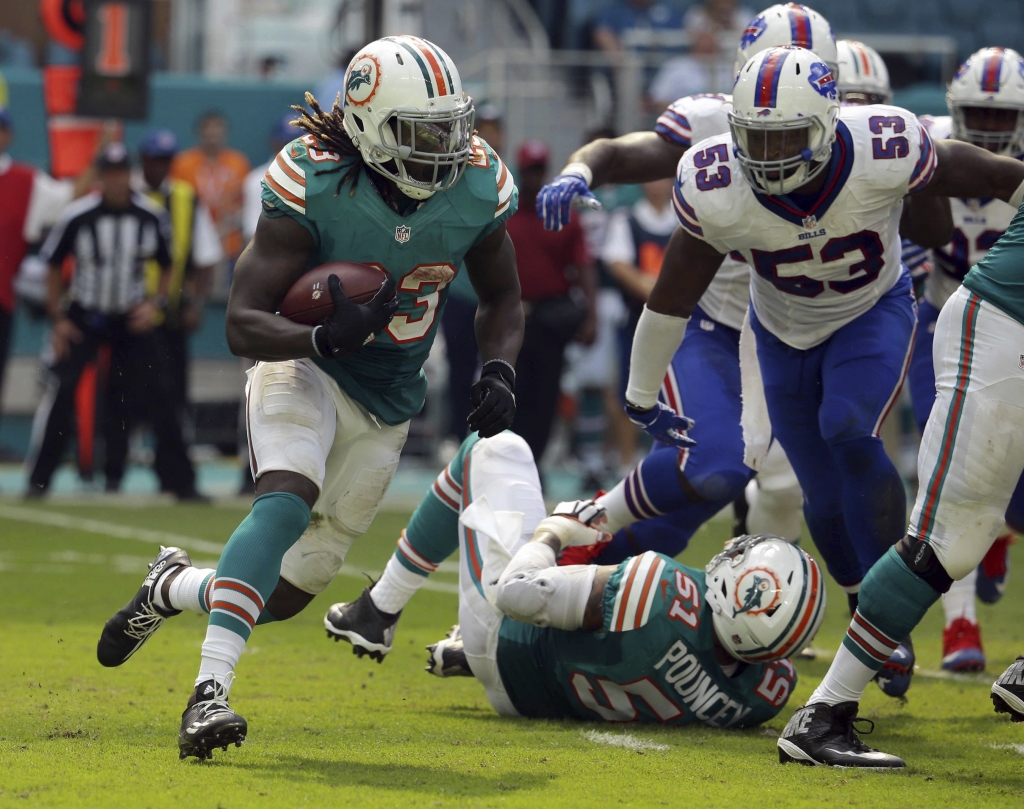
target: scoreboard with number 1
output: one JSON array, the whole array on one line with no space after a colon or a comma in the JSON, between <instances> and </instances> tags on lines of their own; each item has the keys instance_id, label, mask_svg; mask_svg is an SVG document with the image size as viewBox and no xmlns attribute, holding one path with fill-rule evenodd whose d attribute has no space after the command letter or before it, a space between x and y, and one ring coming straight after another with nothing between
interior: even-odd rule
<instances>
[{"instance_id":1,"label":"scoreboard with number 1","mask_svg":"<svg viewBox=\"0 0 1024 809\"><path fill-rule=\"evenodd\" d=\"M84 46L81 52L81 74L76 114L87 116L141 120L147 118L148 108L149 49L151 16L150 0L85 0Z\"/></svg>"}]
</instances>

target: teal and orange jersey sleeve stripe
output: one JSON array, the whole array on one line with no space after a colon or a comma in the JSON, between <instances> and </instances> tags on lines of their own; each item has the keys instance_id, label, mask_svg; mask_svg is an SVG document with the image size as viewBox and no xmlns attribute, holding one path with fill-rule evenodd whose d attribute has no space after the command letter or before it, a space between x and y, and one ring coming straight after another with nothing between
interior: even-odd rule
<instances>
[{"instance_id":1,"label":"teal and orange jersey sleeve stripe","mask_svg":"<svg viewBox=\"0 0 1024 809\"><path fill-rule=\"evenodd\" d=\"M265 174L264 182L266 186L278 200L298 213L305 215L306 211L306 181L305 172L288 153L287 145L276 157Z\"/></svg>"}]
</instances>

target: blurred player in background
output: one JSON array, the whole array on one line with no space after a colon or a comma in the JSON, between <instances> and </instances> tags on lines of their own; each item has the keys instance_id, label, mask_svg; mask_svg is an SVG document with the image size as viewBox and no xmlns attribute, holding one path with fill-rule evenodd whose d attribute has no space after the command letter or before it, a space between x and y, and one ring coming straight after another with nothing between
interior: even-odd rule
<instances>
[{"instance_id":1,"label":"blurred player in background","mask_svg":"<svg viewBox=\"0 0 1024 809\"><path fill-rule=\"evenodd\" d=\"M244 246L242 231L243 183L251 168L248 160L243 153L228 146L228 122L222 112L211 110L200 116L196 127L198 138L197 146L179 153L172 164L171 177L189 182L210 211L221 238L223 251L229 262L235 262Z\"/></svg>"},{"instance_id":2,"label":"blurred player in background","mask_svg":"<svg viewBox=\"0 0 1024 809\"><path fill-rule=\"evenodd\" d=\"M441 561L460 550L460 621L448 637L431 646L427 671L442 676L476 676L496 711L505 715L618 722L701 723L716 727L749 727L768 720L782 710L797 678L787 656L812 640L826 606L823 577L813 559L778 537L746 537L735 540L701 572L649 551L615 566L556 566L556 558L566 547L601 542L603 511L591 501L564 503L547 519L537 469L528 447L520 437L507 432L485 440L469 435L456 457L438 477L402 533L387 570L400 568L420 586ZM352 643L356 653L382 660L392 647L397 616L386 625L355 614L353 603L333 605L324 621L329 635Z\"/></svg>"},{"instance_id":3,"label":"blurred player in background","mask_svg":"<svg viewBox=\"0 0 1024 809\"><path fill-rule=\"evenodd\" d=\"M137 596L107 623L97 648L100 662L111 667L125 662L170 614L197 606L211 613L195 688L182 715L179 756L210 757L213 748L244 741L248 725L227 703L236 665L255 624L287 619L302 610L337 574L352 543L368 529L395 472L411 419L423 406L427 383L421 367L429 352L449 284L464 259L478 296L477 335L485 365L474 389L470 427L488 436L507 428L515 417L514 366L524 324L513 250L503 223L516 210L517 192L510 172L485 142L472 136L473 102L463 91L456 64L434 44L409 35L370 42L352 61L344 100L328 113L307 93L310 112L296 106L305 136L284 147L266 174L262 213L254 238L236 266L227 313L227 339L234 353L258 360L247 385L249 442L257 495L252 510L227 542L216 571L194 569L181 549L162 550ZM335 274L328 281L334 313L314 328L275 315L288 290L311 267L338 260L372 262L388 271L379 293L365 305L348 300ZM391 605L366 597L370 607L388 614Z\"/></svg>"},{"instance_id":4,"label":"blurred player in background","mask_svg":"<svg viewBox=\"0 0 1024 809\"><path fill-rule=\"evenodd\" d=\"M1002 48L985 48L972 55L958 70L946 94L950 116L923 119L934 141L953 139L974 144L993 153L1021 160L1024 155L1024 61L1016 51ZM938 315L950 296L957 291L971 267L978 263L1003 233L1015 214L1015 209L998 198L967 199L955 198L951 202L955 231L953 241L933 251L933 269L924 284L924 298L919 301L916 341L908 377L915 419L922 435L936 397L936 379L933 364L933 341ZM980 671L986 666L975 606L975 594L986 603L995 603L1002 595L1008 569L1008 548L1014 532L1024 530L1024 481L1018 485L1006 511L1004 528L978 567L954 583L943 596L946 626L943 636L943 668L955 671Z\"/></svg>"}]
</instances>

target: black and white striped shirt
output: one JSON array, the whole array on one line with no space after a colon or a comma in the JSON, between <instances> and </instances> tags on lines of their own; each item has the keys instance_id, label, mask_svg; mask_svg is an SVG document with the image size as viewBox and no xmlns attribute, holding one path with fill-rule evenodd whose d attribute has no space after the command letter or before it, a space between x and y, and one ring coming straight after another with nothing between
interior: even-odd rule
<instances>
[{"instance_id":1,"label":"black and white striped shirt","mask_svg":"<svg viewBox=\"0 0 1024 809\"><path fill-rule=\"evenodd\" d=\"M97 192L86 196L68 206L63 217L52 230L41 250L41 257L50 265L60 265L69 254L75 257L75 268L69 292L71 299L84 309L110 314L122 314L145 298L144 262L154 258L163 267L170 265L169 240L169 220L166 212L140 194L132 193L130 206L122 210L105 207L101 194Z\"/></svg>"}]
</instances>

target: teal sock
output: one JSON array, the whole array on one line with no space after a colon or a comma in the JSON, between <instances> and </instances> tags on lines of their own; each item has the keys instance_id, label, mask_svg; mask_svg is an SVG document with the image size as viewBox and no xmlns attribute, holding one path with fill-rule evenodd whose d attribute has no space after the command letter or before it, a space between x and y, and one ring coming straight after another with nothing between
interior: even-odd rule
<instances>
[{"instance_id":1,"label":"teal sock","mask_svg":"<svg viewBox=\"0 0 1024 809\"><path fill-rule=\"evenodd\" d=\"M895 649L912 631L941 594L909 569L893 547L871 568L859 591L859 603L843 644L860 662L877 672Z\"/></svg>"},{"instance_id":2,"label":"teal sock","mask_svg":"<svg viewBox=\"0 0 1024 809\"><path fill-rule=\"evenodd\" d=\"M424 576L433 572L439 564L458 550L459 534L458 523L459 513L439 498L432 488L417 507L400 539L394 556L402 566L411 572Z\"/></svg>"},{"instance_id":3,"label":"teal sock","mask_svg":"<svg viewBox=\"0 0 1024 809\"><path fill-rule=\"evenodd\" d=\"M251 511L231 536L220 558L212 595L210 625L226 629L247 639L264 610L265 604L277 585L283 557L308 527L312 511L301 498L291 493L275 492L256 497Z\"/></svg>"}]
</instances>

